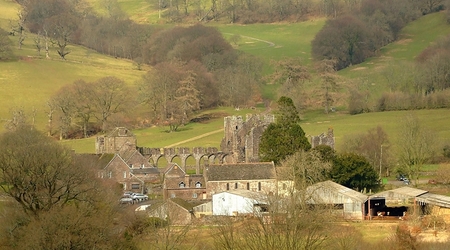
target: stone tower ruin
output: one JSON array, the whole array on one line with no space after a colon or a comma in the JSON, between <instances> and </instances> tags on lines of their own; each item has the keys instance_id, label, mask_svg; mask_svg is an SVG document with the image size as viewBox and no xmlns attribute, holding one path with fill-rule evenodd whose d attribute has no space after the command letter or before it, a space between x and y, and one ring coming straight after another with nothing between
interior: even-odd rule
<instances>
[{"instance_id":1,"label":"stone tower ruin","mask_svg":"<svg viewBox=\"0 0 450 250\"><path fill-rule=\"evenodd\" d=\"M313 148L319 145L325 145L329 146L334 149L335 145L335 142L334 133L332 128L330 128L329 127L328 132L326 135L323 133L317 136L311 136L311 144L312 148Z\"/></svg>"},{"instance_id":2,"label":"stone tower ruin","mask_svg":"<svg viewBox=\"0 0 450 250\"><path fill-rule=\"evenodd\" d=\"M96 142L95 144L96 150L96 154L111 153L117 153L121 154L128 151L135 150L137 145L137 141L135 135L131 131L126 128L122 127L117 127L110 133L104 136L100 136L96 138Z\"/></svg>"},{"instance_id":3,"label":"stone tower ruin","mask_svg":"<svg viewBox=\"0 0 450 250\"><path fill-rule=\"evenodd\" d=\"M246 162L259 162L259 146L262 134L270 123L276 122L273 114L257 115L247 114L245 120L240 116L229 116L224 118L224 137L221 142L221 151L229 155L227 158L227 162L233 163Z\"/></svg>"}]
</instances>

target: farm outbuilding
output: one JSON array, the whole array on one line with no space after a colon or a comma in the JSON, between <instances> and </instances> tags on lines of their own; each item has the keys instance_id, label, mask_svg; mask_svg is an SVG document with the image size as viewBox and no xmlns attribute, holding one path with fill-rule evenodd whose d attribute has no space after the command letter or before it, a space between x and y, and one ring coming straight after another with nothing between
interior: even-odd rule
<instances>
[{"instance_id":1,"label":"farm outbuilding","mask_svg":"<svg viewBox=\"0 0 450 250\"><path fill-rule=\"evenodd\" d=\"M446 223L450 223L450 197L448 196L430 193L426 193L415 198L415 204L420 207L420 210L423 215L441 216Z\"/></svg>"},{"instance_id":2,"label":"farm outbuilding","mask_svg":"<svg viewBox=\"0 0 450 250\"><path fill-rule=\"evenodd\" d=\"M213 195L212 197L213 215L235 216L243 214L253 214L256 212L263 212L267 207L267 199L263 193L246 190L232 190L219 193Z\"/></svg>"},{"instance_id":3,"label":"farm outbuilding","mask_svg":"<svg viewBox=\"0 0 450 250\"><path fill-rule=\"evenodd\" d=\"M312 204L320 204L333 205L337 212L341 214L343 218L348 219L357 219L362 220L367 213L364 209L364 205L368 199L368 196L356 191L341 185L332 181L325 181L309 186L307 190L310 196L309 202Z\"/></svg>"},{"instance_id":4,"label":"farm outbuilding","mask_svg":"<svg viewBox=\"0 0 450 250\"><path fill-rule=\"evenodd\" d=\"M384 197L386 201L387 204L406 205L410 205L414 204L414 199L419 196L428 193L428 191L405 186L400 188L385 191L372 195L371 198L374 197Z\"/></svg>"}]
</instances>

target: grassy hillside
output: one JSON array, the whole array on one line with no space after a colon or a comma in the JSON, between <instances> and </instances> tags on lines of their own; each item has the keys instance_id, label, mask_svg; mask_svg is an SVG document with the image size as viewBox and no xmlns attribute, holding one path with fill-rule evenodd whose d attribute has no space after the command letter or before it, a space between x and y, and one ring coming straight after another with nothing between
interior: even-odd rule
<instances>
[{"instance_id":1,"label":"grassy hillside","mask_svg":"<svg viewBox=\"0 0 450 250\"><path fill-rule=\"evenodd\" d=\"M325 23L325 19L317 19L317 20L298 23L270 24L235 25L217 25L216 27L223 33L226 38L230 38L234 35L238 35L242 38L238 42L236 47L240 50L263 58L267 63L271 60L278 60L290 57L300 57L306 65L312 62L311 55L311 42L314 38L316 33L322 28Z\"/></svg>"},{"instance_id":2,"label":"grassy hillside","mask_svg":"<svg viewBox=\"0 0 450 250\"><path fill-rule=\"evenodd\" d=\"M128 84L133 84L146 72L136 70L132 62L104 56L82 47L70 46L71 53L67 57L67 61L60 60L52 48L52 60L41 59L33 48L32 36L30 33L23 49L14 51L20 58L19 60L0 64L0 99L2 103L0 110L0 119L8 119L10 108L21 107L30 115L33 108L37 110L36 123L42 129L46 124L46 101L61 86L72 82L77 79L94 80L104 76L111 75L124 79ZM215 25L228 39L237 34L241 37L234 45L240 50L258 56L267 63L287 57L301 57L306 64L311 63L310 52L310 42L326 21L319 19L302 23L238 25ZM443 12L423 17L405 28L400 41L387 46L380 51L380 56L371 58L367 62L339 72L342 76L349 79L361 77L368 79L371 91L379 91L385 88L381 71L392 63L411 62L425 48L440 36L450 33L450 28L445 22ZM343 137L350 134L361 133L380 125L388 132L392 142L396 141L398 132L398 121L408 112L396 112L374 113L351 116L340 113L325 115L321 112L309 112L304 114L302 126L308 135L317 135L326 131L330 127L334 128L338 150L341 145ZM223 118L217 118L201 124L189 124L175 133L166 133L166 128L157 127L133 131L138 136L138 145L147 147L184 146L188 147L199 146L218 146L224 133L219 131L223 126ZM441 139L450 138L448 110L423 110L414 112L431 128L436 131ZM119 4L124 11L135 19L139 16L146 18L157 13L148 10L153 9L147 1L118 0ZM65 141L63 143L72 147L78 152L94 152L94 137L89 139ZM15 18L18 6L9 0L0 0L0 8L6 12L0 18L0 24L7 24L7 19ZM254 110L219 109L213 112L232 115L236 114L243 115ZM101 5L99 1L91 0L92 5L101 12ZM274 88L266 88L267 95L274 94Z\"/></svg>"},{"instance_id":3,"label":"grassy hillside","mask_svg":"<svg viewBox=\"0 0 450 250\"><path fill-rule=\"evenodd\" d=\"M100 54L88 49L78 46L67 46L70 52L67 56L67 60L61 60L57 54L56 49L52 47L50 50L51 59L45 59L44 55L39 56L34 46L33 38L33 34L27 33L23 48L19 50L14 45L14 52L18 60L7 62L0 62L0 98L2 105L0 105L0 121L11 118L10 111L16 108L22 108L29 117L35 109L36 111L36 127L44 129L47 121L46 112L47 110L46 103L51 96L62 86L71 83L76 80L81 79L88 81L93 81L106 76L115 76L125 81L131 85L135 83L145 72L145 70L138 71L132 61L118 59ZM0 24L8 24L8 18L14 19L16 16L18 5L8 0L0 0L0 8L2 12ZM0 131L4 130L2 121L0 125ZM15 42L15 37L9 37Z\"/></svg>"},{"instance_id":4,"label":"grassy hillside","mask_svg":"<svg viewBox=\"0 0 450 250\"><path fill-rule=\"evenodd\" d=\"M386 79L383 74L386 69L395 65L413 63L416 57L426 48L441 37L446 36L450 34L450 26L446 21L446 17L444 12L428 14L409 24L402 30L399 40L382 48L378 56L370 58L361 64L355 65L340 71L339 74L344 77L352 79L357 78L364 79L372 92L380 92L387 89Z\"/></svg>"},{"instance_id":5,"label":"grassy hillside","mask_svg":"<svg viewBox=\"0 0 450 250\"><path fill-rule=\"evenodd\" d=\"M19 11L19 5L12 0L0 0L0 8L1 12L0 19L0 27L6 30L10 30L9 20L12 20L17 19L18 9Z\"/></svg>"}]
</instances>

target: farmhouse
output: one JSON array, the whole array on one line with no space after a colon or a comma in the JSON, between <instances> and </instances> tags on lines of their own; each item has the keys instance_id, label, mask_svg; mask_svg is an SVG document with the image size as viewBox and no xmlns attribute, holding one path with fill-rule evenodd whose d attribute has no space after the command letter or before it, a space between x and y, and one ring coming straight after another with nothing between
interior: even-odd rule
<instances>
[{"instance_id":1,"label":"farmhouse","mask_svg":"<svg viewBox=\"0 0 450 250\"><path fill-rule=\"evenodd\" d=\"M101 178L106 178L113 179L121 185L124 190L141 193L145 193L146 191L145 183L154 183L160 181L160 174L158 169L150 165L146 159L136 150L136 149L128 151L123 151L122 156L119 154L113 154L111 160L99 170L98 175ZM100 158L109 156L112 154L104 154ZM124 157L128 157L125 160Z\"/></svg>"},{"instance_id":2,"label":"farmhouse","mask_svg":"<svg viewBox=\"0 0 450 250\"><path fill-rule=\"evenodd\" d=\"M205 167L204 174L206 182L206 190L207 198L211 199L212 195L214 194L232 190L245 190L264 193L267 194L275 194L277 191L277 179L274 162L260 162L258 163L247 163L225 164L209 165Z\"/></svg>"},{"instance_id":3,"label":"farmhouse","mask_svg":"<svg viewBox=\"0 0 450 250\"><path fill-rule=\"evenodd\" d=\"M168 199L179 198L189 201L197 201L206 199L206 189L205 180L203 175L189 175L180 167L176 163L172 163L167 167L163 171L163 195L164 199Z\"/></svg>"},{"instance_id":4,"label":"farmhouse","mask_svg":"<svg viewBox=\"0 0 450 250\"><path fill-rule=\"evenodd\" d=\"M119 154L115 154L107 165L102 169L98 172L98 176L101 178L113 179L122 186L124 190L129 190L135 192L144 192L144 181L140 179L133 175L129 166Z\"/></svg>"}]
</instances>

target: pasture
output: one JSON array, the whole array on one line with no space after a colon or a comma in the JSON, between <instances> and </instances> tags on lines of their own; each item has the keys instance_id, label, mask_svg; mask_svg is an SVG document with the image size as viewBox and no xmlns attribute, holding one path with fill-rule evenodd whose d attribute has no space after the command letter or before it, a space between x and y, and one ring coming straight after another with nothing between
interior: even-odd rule
<instances>
[{"instance_id":1,"label":"pasture","mask_svg":"<svg viewBox=\"0 0 450 250\"><path fill-rule=\"evenodd\" d=\"M146 71L137 69L132 61L117 59L99 54L94 51L78 46L69 46L70 53L65 61L57 56L55 48L51 48L51 60L46 60L42 55L38 56L33 44L33 35L28 33L22 50L14 49L14 53L18 56L18 60L0 63L0 99L3 103L0 107L0 120L9 119L11 109L22 108L28 116L36 112L35 123L38 128L44 129L47 123L46 110L46 102L60 87L79 79L90 81L106 76L117 76L131 85L135 84ZM300 57L305 64L311 65L311 41L325 23L324 18L298 23L258 24L248 25L226 25L212 24L222 32L225 38L230 39L235 35L241 36L233 45L238 49L261 58L266 64L266 73L270 72L270 62L288 57ZM450 33L450 27L445 21L444 12L425 16L409 25L404 29L401 40L387 46L381 50L379 56L371 58L365 62L338 73L345 79L364 78L371 91L378 92L386 87L382 69L401 62L412 62L419 53L440 36ZM327 115L320 111L302 111L302 125L307 135L317 135L324 132L331 126L334 130L338 150L343 140L344 136L364 132L379 125L385 129L393 145L397 139L399 121L408 111L373 113L350 116L342 110ZM204 123L188 124L175 133L167 133L165 127L155 127L133 131L137 136L139 145L149 147L163 147L173 145L190 147L195 146L219 146L223 133L215 133L203 135L223 128L223 118L219 117ZM450 138L448 110L421 110L414 111L424 124L434 130L442 141ZM146 1L119 0L118 2L123 11L134 20L140 16L155 15L155 9ZM3 11L0 20L0 25L7 26L8 20L16 18L17 4L9 0L0 0L0 7ZM94 138L71 140L62 143L72 147L78 152L94 152ZM237 114L244 115L255 110L243 110L236 112L231 109L218 109L210 112L231 115ZM263 96L275 98L276 85L266 85L263 90ZM95 10L101 13L104 7L100 1L89 0Z\"/></svg>"}]
</instances>

